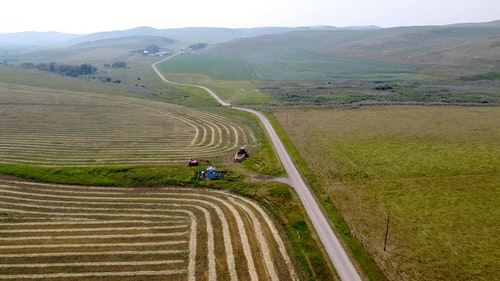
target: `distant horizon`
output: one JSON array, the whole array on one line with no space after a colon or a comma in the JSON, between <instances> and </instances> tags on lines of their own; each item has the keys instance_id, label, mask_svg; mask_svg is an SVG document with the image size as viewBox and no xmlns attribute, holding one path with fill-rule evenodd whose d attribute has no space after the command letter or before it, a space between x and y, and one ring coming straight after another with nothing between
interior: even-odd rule
<instances>
[{"instance_id":1,"label":"distant horizon","mask_svg":"<svg viewBox=\"0 0 500 281\"><path fill-rule=\"evenodd\" d=\"M500 20L500 1L486 0L465 0L458 2L454 0L382 0L378 1L364 0L255 0L250 3L231 0L214 0L210 1L198 0L168 2L128 3L117 0L87 0L83 2L76 2L56 0L19 0L2 2L2 17L0 17L0 34L27 32L47 32L51 31L69 34L90 34L100 32L126 30L142 26L147 26L157 29L174 29L190 27L215 27L235 29L246 28L276 27L331 26L339 27L366 26L374 25L383 28L414 26L437 26L464 23L479 23Z\"/></svg>"},{"instance_id":2,"label":"distant horizon","mask_svg":"<svg viewBox=\"0 0 500 281\"><path fill-rule=\"evenodd\" d=\"M141 25L134 27L123 29L108 30L104 30L86 33L76 33L66 32L54 30L40 31L36 30L28 30L12 32L0 32L0 35L16 34L21 33L56 33L72 35L88 35L96 33L110 32L125 31L142 28L149 28L157 30L173 30L178 29L201 28L237 29L248 29L271 28L292 28L315 27L328 27L341 29L346 28L367 27L365 28L371 27L383 29L395 28L404 27L414 27L437 26L444 26L466 24L474 24L489 23L493 22L500 21L500 18L495 20L472 22L458 22L443 24L433 24L413 25L409 25L393 26L385 27L373 24L363 25L358 25L340 26L324 24L311 25L291 26L266 26L244 27L236 27L214 26L195 26L173 27L159 28L151 26L145 25Z\"/></svg>"}]
</instances>

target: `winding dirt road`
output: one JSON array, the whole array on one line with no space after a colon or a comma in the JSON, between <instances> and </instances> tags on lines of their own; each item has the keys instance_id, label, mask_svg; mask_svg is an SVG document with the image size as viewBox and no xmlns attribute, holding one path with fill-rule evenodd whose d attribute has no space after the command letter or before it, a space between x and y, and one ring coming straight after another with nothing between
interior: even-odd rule
<instances>
[{"instance_id":1,"label":"winding dirt road","mask_svg":"<svg viewBox=\"0 0 500 281\"><path fill-rule=\"evenodd\" d=\"M360 281L362 280L341 244L332 229L325 216L318 205L310 190L305 183L291 158L268 119L260 112L253 110L244 108L234 107L234 109L245 111L253 114L258 117L271 140L273 146L287 174L286 183L293 187L300 199L311 221L341 280L348 281ZM197 85L177 83L167 80L156 67L156 65L165 61L178 54L176 54L153 64L152 67L158 75L164 82L179 85L190 86L204 89L222 105L227 104L211 90L205 87Z\"/></svg>"}]
</instances>

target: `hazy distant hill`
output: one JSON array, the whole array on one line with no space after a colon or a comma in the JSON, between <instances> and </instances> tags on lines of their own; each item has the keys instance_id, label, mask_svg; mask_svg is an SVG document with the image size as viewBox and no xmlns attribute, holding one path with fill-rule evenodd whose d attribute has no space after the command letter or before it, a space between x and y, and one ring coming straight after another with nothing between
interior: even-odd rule
<instances>
[{"instance_id":1,"label":"hazy distant hill","mask_svg":"<svg viewBox=\"0 0 500 281\"><path fill-rule=\"evenodd\" d=\"M322 30L300 31L247 38L242 38L218 45L209 51L214 52L237 52L241 53L262 52L274 52L301 51L340 56L409 64L413 64L423 68L428 72L446 76L456 76L471 75L493 71L500 71L500 20L495 22L472 24L461 24L442 26L405 27L377 29L369 30Z\"/></svg>"},{"instance_id":2,"label":"hazy distant hill","mask_svg":"<svg viewBox=\"0 0 500 281\"><path fill-rule=\"evenodd\" d=\"M293 28L289 27L274 27L252 28L236 29L212 27L192 27L169 29L157 29L149 27L140 27L132 29L119 31L100 32L91 34L71 40L71 43L79 43L83 42L131 36L159 36L172 38L177 41L181 41L187 43L201 42L212 43L216 43L228 41L236 38L240 38L271 34L275 34L284 33L292 31L305 30L333 30L337 28L329 26L317 26L315 27L297 27ZM360 28L377 28L375 27L357 27Z\"/></svg>"},{"instance_id":3,"label":"hazy distant hill","mask_svg":"<svg viewBox=\"0 0 500 281\"><path fill-rule=\"evenodd\" d=\"M62 44L71 40L83 36L76 34L69 34L57 32L33 32L28 32L12 33L4 34L0 34L0 47L7 47L46 46Z\"/></svg>"},{"instance_id":4,"label":"hazy distant hill","mask_svg":"<svg viewBox=\"0 0 500 281\"><path fill-rule=\"evenodd\" d=\"M229 28L205 27L193 27L169 29L157 29L145 26L126 30L99 32L85 35L77 34L69 34L54 32L27 32L4 34L0 34L0 47L27 47L40 46L44 47L49 46L68 46L93 41L124 37L141 36L149 36L168 37L185 44L200 42L211 43L217 43L231 40L235 38L240 38L271 34L276 34L294 31L323 30L337 30L338 28L330 26L296 27L274 27L252 28L233 29ZM376 29L376 26L348 27L341 29Z\"/></svg>"},{"instance_id":5,"label":"hazy distant hill","mask_svg":"<svg viewBox=\"0 0 500 281\"><path fill-rule=\"evenodd\" d=\"M440 26L431 26L380 28L374 26L339 28L328 26L300 27L271 27L242 29L198 27L171 29L157 29L149 27L140 27L127 30L103 32L86 35L67 34L54 32L28 32L0 35L0 49L8 43L10 47L17 44L26 48L31 45L47 49L51 46L52 50L34 52L28 56L24 53L21 59L43 59L48 56L55 60L72 60L107 59L113 56L123 56L135 48L144 48L149 44L156 44L165 49L174 50L182 48L194 43L208 43L213 47L205 51L225 53L232 52L240 53L265 52L307 52L340 57L356 58L414 65L427 74L442 76L457 77L482 74L491 72L500 73L500 21L483 23L469 23ZM0 58L12 60L12 53L3 56L0 51Z\"/></svg>"},{"instance_id":6,"label":"hazy distant hill","mask_svg":"<svg viewBox=\"0 0 500 281\"><path fill-rule=\"evenodd\" d=\"M22 55L22 61L43 62L49 58L54 61L62 62L66 61L70 62L105 61L127 57L131 51L138 50L143 50L150 45L156 45L163 51L170 49L170 45L175 41L171 38L158 36L129 36L116 38L89 41L61 48L54 48L36 51Z\"/></svg>"}]
</instances>

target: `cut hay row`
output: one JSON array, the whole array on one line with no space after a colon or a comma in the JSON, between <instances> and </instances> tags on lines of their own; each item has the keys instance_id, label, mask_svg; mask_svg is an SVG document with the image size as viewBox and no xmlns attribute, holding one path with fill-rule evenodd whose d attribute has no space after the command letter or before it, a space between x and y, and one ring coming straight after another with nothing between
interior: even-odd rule
<instances>
[{"instance_id":1,"label":"cut hay row","mask_svg":"<svg viewBox=\"0 0 500 281\"><path fill-rule=\"evenodd\" d=\"M67 278L74 278L97 277L119 277L128 276L132 277L162 275L176 275L180 274L185 273L185 270L165 270L161 271L150 271L112 272L96 272L76 273L72 273L40 274L9 275L0 275L0 279L44 279Z\"/></svg>"},{"instance_id":2,"label":"cut hay row","mask_svg":"<svg viewBox=\"0 0 500 281\"><path fill-rule=\"evenodd\" d=\"M100 251L96 252L86 251L64 252L59 252L51 253L53 252L45 253L47 252L27 253L18 253L14 254L2 253L1 258L25 258L58 257L65 257L70 256L74 257L95 256L101 256L99 257L107 256L129 255L127 256L136 255L163 255L180 254L187 253L187 250L152 250L148 251L140 250L142 251L135 250L133 251ZM19 267L24 265L24 263L17 266ZM75 265L79 265L77 262Z\"/></svg>"},{"instance_id":3,"label":"cut hay row","mask_svg":"<svg viewBox=\"0 0 500 281\"><path fill-rule=\"evenodd\" d=\"M126 262L100 262L98 263L94 262L78 263L78 266L84 266L88 267L95 266L126 266L149 265L160 265L167 264L182 263L182 260L172 260L164 261L160 260L158 261L148 261L130 262L132 261ZM40 264L0 264L0 268L26 267L32 267L30 268L39 267L62 267L75 266L75 263L44 263Z\"/></svg>"},{"instance_id":4,"label":"cut hay row","mask_svg":"<svg viewBox=\"0 0 500 281\"><path fill-rule=\"evenodd\" d=\"M186 243L188 242L183 240L181 241L174 241L154 242L124 243L104 243L88 244L90 243L82 244L36 244L22 245L6 246L2 246L2 249L15 249L36 248L61 248L66 247L70 248L83 247L89 247L93 248L98 247L127 246L131 247L154 246L176 245Z\"/></svg>"},{"instance_id":5,"label":"cut hay row","mask_svg":"<svg viewBox=\"0 0 500 281\"><path fill-rule=\"evenodd\" d=\"M278 242L278 246L281 252L286 252L285 247L282 242L279 236L278 232L274 226L270 221L268 216L264 212L258 205L251 201L246 199L240 198L240 200L243 200L258 212L260 213L262 217L266 219L267 224L270 226L272 235L275 237L275 241ZM108 195L113 195L117 193L112 190L119 190L119 189L96 187L95 189L101 190L100 195L105 191ZM68 186L68 189L73 189L69 192L76 194L79 192L77 190L82 188L77 186ZM290 258L285 254L285 262L286 266L292 269L291 262ZM148 203L149 207L152 208L158 203ZM79 200L83 201L86 198L78 197ZM45 186L50 187L50 184L42 184ZM192 195L194 196L203 197L203 195ZM255 218L252 224L256 225ZM58 196L60 201L63 199ZM248 210L246 207L245 209L248 214ZM296 276L294 272L293 271L293 276ZM18 181L16 184L20 184ZM94 202L90 202L91 205ZM223 218L222 221L226 221ZM112 203L115 204L120 204L118 203ZM234 198L229 198L232 200ZM123 200L122 198L118 200ZM29 183L27 184L24 185L29 185ZM269 263L266 264L269 266ZM49 197L52 195L48 195Z\"/></svg>"},{"instance_id":6,"label":"cut hay row","mask_svg":"<svg viewBox=\"0 0 500 281\"><path fill-rule=\"evenodd\" d=\"M37 279L57 280L62 279L90 280L97 277L113 280L140 280L148 276L157 276L165 279L188 280L298 280L282 240L269 217L258 205L247 199L222 191L209 191L181 188L155 188L152 192L134 188L106 188L33 183L18 181L0 180L0 279L12 280Z\"/></svg>"},{"instance_id":7,"label":"cut hay row","mask_svg":"<svg viewBox=\"0 0 500 281\"><path fill-rule=\"evenodd\" d=\"M238 146L251 145L255 141L251 131L241 123L219 115L186 107L149 100L126 97L33 88L0 83L0 105L2 109L2 121L0 125L0 163L22 164L51 166L120 165L149 165L179 163L190 157L222 156L233 152Z\"/></svg>"},{"instance_id":8,"label":"cut hay row","mask_svg":"<svg viewBox=\"0 0 500 281\"><path fill-rule=\"evenodd\" d=\"M105 228L99 228L99 231L106 231L129 230L150 230L171 229L184 228L188 226L186 225L177 225L173 226L161 226L139 227L127 227ZM1 232L8 233L30 233L47 232L51 232L55 230L53 229L24 229L22 230L4 230ZM94 228L73 228L71 229L67 229L63 231L65 232L89 232L96 231L96 229Z\"/></svg>"}]
</instances>

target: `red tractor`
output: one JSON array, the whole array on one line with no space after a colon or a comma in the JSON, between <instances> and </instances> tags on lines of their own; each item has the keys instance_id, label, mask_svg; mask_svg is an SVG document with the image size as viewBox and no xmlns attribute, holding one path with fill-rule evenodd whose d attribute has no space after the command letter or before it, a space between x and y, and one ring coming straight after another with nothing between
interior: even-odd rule
<instances>
[{"instance_id":1,"label":"red tractor","mask_svg":"<svg viewBox=\"0 0 500 281\"><path fill-rule=\"evenodd\" d=\"M197 166L201 163L199 162L204 162L208 164L209 165L210 165L210 161L205 159L190 158L188 161L188 166Z\"/></svg>"},{"instance_id":2,"label":"red tractor","mask_svg":"<svg viewBox=\"0 0 500 281\"><path fill-rule=\"evenodd\" d=\"M244 160L249 157L248 151L243 147L241 147L237 153L235 155L233 159L234 164L235 163L239 163L243 161Z\"/></svg>"}]
</instances>

